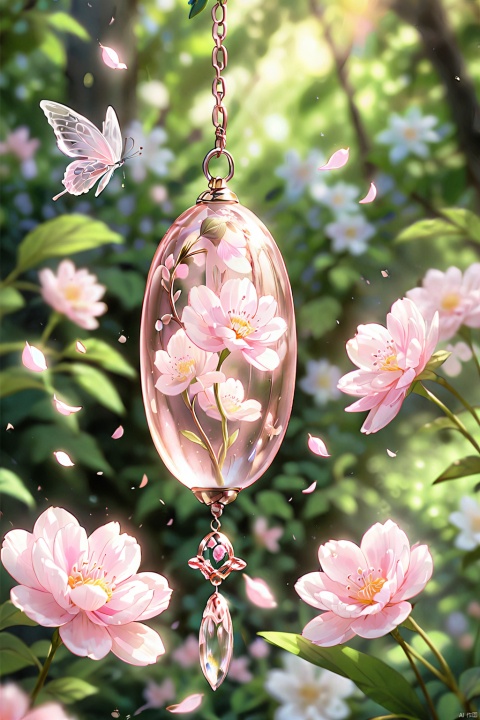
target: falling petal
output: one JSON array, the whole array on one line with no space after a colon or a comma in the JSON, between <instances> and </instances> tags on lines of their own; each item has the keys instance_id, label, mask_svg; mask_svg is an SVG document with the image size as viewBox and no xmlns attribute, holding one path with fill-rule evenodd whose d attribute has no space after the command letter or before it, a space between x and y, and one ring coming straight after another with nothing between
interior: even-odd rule
<instances>
[{"instance_id":1,"label":"falling petal","mask_svg":"<svg viewBox=\"0 0 480 720\"><path fill-rule=\"evenodd\" d=\"M387 270L382 270L381 273L382 277L387 278L385 277L389 277L389 274Z\"/></svg>"},{"instance_id":2,"label":"falling petal","mask_svg":"<svg viewBox=\"0 0 480 720\"><path fill-rule=\"evenodd\" d=\"M174 630L178 629L179 625L180 625L180 621L176 620L178 621L174 621L171 625L171 628Z\"/></svg>"},{"instance_id":3,"label":"falling petal","mask_svg":"<svg viewBox=\"0 0 480 720\"><path fill-rule=\"evenodd\" d=\"M148 478L146 474L143 474L143 476L141 482L139 486L140 489L146 486L148 482Z\"/></svg>"},{"instance_id":4,"label":"falling petal","mask_svg":"<svg viewBox=\"0 0 480 720\"><path fill-rule=\"evenodd\" d=\"M28 369L35 372L44 372L47 368L46 360L44 355L38 348L31 346L26 342L22 355L22 364Z\"/></svg>"},{"instance_id":5,"label":"falling petal","mask_svg":"<svg viewBox=\"0 0 480 720\"><path fill-rule=\"evenodd\" d=\"M265 581L259 578L250 578L245 572L243 575L246 585L246 591L247 597L252 604L265 609L271 609L276 607L277 603L269 587Z\"/></svg>"},{"instance_id":6,"label":"falling petal","mask_svg":"<svg viewBox=\"0 0 480 720\"><path fill-rule=\"evenodd\" d=\"M111 436L113 440L120 439L124 434L124 428L120 424Z\"/></svg>"},{"instance_id":7,"label":"falling petal","mask_svg":"<svg viewBox=\"0 0 480 720\"><path fill-rule=\"evenodd\" d=\"M114 710L113 712L112 710L111 716L114 718L120 718L120 712L118 710Z\"/></svg>"},{"instance_id":8,"label":"falling petal","mask_svg":"<svg viewBox=\"0 0 480 720\"><path fill-rule=\"evenodd\" d=\"M172 315L170 314L166 314L161 317L161 321L164 325L168 325L170 322L172 318Z\"/></svg>"},{"instance_id":9,"label":"falling petal","mask_svg":"<svg viewBox=\"0 0 480 720\"><path fill-rule=\"evenodd\" d=\"M332 154L327 163L319 168L318 169L322 171L329 170L338 169L344 166L348 162L349 156L349 148L344 149L340 149Z\"/></svg>"},{"instance_id":10,"label":"falling petal","mask_svg":"<svg viewBox=\"0 0 480 720\"><path fill-rule=\"evenodd\" d=\"M102 57L104 64L113 69L127 69L127 65L121 62L118 55L116 51L111 48L104 46L100 44L102 51Z\"/></svg>"},{"instance_id":11,"label":"falling petal","mask_svg":"<svg viewBox=\"0 0 480 720\"><path fill-rule=\"evenodd\" d=\"M323 440L317 437L314 437L309 433L308 446L313 453L322 457L330 457L330 455Z\"/></svg>"},{"instance_id":12,"label":"falling petal","mask_svg":"<svg viewBox=\"0 0 480 720\"><path fill-rule=\"evenodd\" d=\"M76 351L80 353L84 354L87 352L86 348L83 344L82 342L78 341L76 343Z\"/></svg>"},{"instance_id":13,"label":"falling petal","mask_svg":"<svg viewBox=\"0 0 480 720\"><path fill-rule=\"evenodd\" d=\"M70 406L60 400L54 394L53 400L55 408L59 413L65 416L68 416L75 413L79 412L82 408L82 406Z\"/></svg>"},{"instance_id":14,"label":"falling petal","mask_svg":"<svg viewBox=\"0 0 480 720\"><path fill-rule=\"evenodd\" d=\"M126 336L124 336L123 334L119 336L118 341L118 342L122 344L126 343L127 339Z\"/></svg>"},{"instance_id":15,"label":"falling petal","mask_svg":"<svg viewBox=\"0 0 480 720\"><path fill-rule=\"evenodd\" d=\"M302 493L305 494L309 494L313 492L316 488L317 483L315 480L312 484L305 489L302 490Z\"/></svg>"},{"instance_id":16,"label":"falling petal","mask_svg":"<svg viewBox=\"0 0 480 720\"><path fill-rule=\"evenodd\" d=\"M370 186L369 190L365 197L359 201L359 204L367 204L373 202L375 199L377 194L377 190L375 184L372 182Z\"/></svg>"},{"instance_id":17,"label":"falling petal","mask_svg":"<svg viewBox=\"0 0 480 720\"><path fill-rule=\"evenodd\" d=\"M7 431L15 429L14 428L14 426L10 423L8 423L6 427L6 429Z\"/></svg>"},{"instance_id":18,"label":"falling petal","mask_svg":"<svg viewBox=\"0 0 480 720\"><path fill-rule=\"evenodd\" d=\"M397 453L392 451L388 449L386 451L388 456L392 458L393 458L397 456Z\"/></svg>"},{"instance_id":19,"label":"falling petal","mask_svg":"<svg viewBox=\"0 0 480 720\"><path fill-rule=\"evenodd\" d=\"M104 472L103 471L99 471L95 474L97 474L97 476L103 476Z\"/></svg>"},{"instance_id":20,"label":"falling petal","mask_svg":"<svg viewBox=\"0 0 480 720\"><path fill-rule=\"evenodd\" d=\"M173 525L173 518L171 519L167 522L167 526L169 526Z\"/></svg>"},{"instance_id":21,"label":"falling petal","mask_svg":"<svg viewBox=\"0 0 480 720\"><path fill-rule=\"evenodd\" d=\"M74 466L74 464L68 454L63 451L56 451L53 453L56 459L59 464L65 467L70 467Z\"/></svg>"},{"instance_id":22,"label":"falling petal","mask_svg":"<svg viewBox=\"0 0 480 720\"><path fill-rule=\"evenodd\" d=\"M109 26L111 26L115 21L115 19L112 15L111 21L110 19Z\"/></svg>"},{"instance_id":23,"label":"falling petal","mask_svg":"<svg viewBox=\"0 0 480 720\"><path fill-rule=\"evenodd\" d=\"M185 713L189 713L195 711L202 703L203 697L203 693L196 693L198 694L193 694L187 697L182 701L178 704L171 705L166 707L166 710L172 713L176 714Z\"/></svg>"},{"instance_id":24,"label":"falling petal","mask_svg":"<svg viewBox=\"0 0 480 720\"><path fill-rule=\"evenodd\" d=\"M161 320L157 320L155 324L155 330L160 331L162 330L163 326L163 324Z\"/></svg>"}]
</instances>

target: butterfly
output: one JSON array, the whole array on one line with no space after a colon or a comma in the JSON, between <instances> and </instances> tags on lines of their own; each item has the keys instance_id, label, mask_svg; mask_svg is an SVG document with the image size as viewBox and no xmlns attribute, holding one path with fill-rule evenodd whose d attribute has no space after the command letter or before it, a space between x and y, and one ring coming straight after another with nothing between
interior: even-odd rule
<instances>
[{"instance_id":1,"label":"butterfly","mask_svg":"<svg viewBox=\"0 0 480 720\"><path fill-rule=\"evenodd\" d=\"M110 105L107 110L102 132L89 120L68 107L52 101L42 100L40 105L56 135L58 148L66 155L77 159L67 166L62 183L66 189L52 198L55 201L66 193L80 195L89 191L98 180L100 180L95 193L95 198L103 191L110 180L116 168L121 167L128 158L134 155L126 155L126 140L124 147L117 115Z\"/></svg>"}]
</instances>

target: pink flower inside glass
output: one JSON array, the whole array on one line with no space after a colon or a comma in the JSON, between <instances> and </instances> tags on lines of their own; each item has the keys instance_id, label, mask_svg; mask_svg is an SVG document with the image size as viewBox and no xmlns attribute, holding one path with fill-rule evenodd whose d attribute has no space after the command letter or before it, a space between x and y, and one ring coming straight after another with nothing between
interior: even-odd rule
<instances>
[{"instance_id":1,"label":"pink flower inside glass","mask_svg":"<svg viewBox=\"0 0 480 720\"><path fill-rule=\"evenodd\" d=\"M303 636L315 644L326 647L343 643L358 635L364 638L377 638L389 633L406 619L412 611L412 604L407 601L423 590L432 575L433 561L427 545L415 545L411 547L407 536L391 519L382 524L376 523L363 536L360 546L345 540L332 540L320 546L318 554L323 571L309 573L298 580L295 586L296 591L305 602L325 612L308 623L303 630Z\"/></svg>"},{"instance_id":2,"label":"pink flower inside glass","mask_svg":"<svg viewBox=\"0 0 480 720\"><path fill-rule=\"evenodd\" d=\"M111 522L98 528L88 538L84 528L80 526L76 518L64 509L51 507L40 515L31 533L18 528L7 533L2 546L1 559L5 568L19 584L11 590L11 601L31 619L46 627L59 627L59 634L64 644L73 654L99 660L111 651L126 663L142 666L155 663L165 650L159 634L142 622L163 612L168 606L172 592L166 579L157 573L147 572L138 573L142 551L134 537L120 532L119 523Z\"/></svg>"}]
</instances>

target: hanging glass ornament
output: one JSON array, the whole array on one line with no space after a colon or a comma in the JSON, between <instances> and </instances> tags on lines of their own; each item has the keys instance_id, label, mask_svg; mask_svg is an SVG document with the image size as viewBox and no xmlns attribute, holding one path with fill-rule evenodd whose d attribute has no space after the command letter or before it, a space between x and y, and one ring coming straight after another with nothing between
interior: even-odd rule
<instances>
[{"instance_id":1,"label":"hanging glass ornament","mask_svg":"<svg viewBox=\"0 0 480 720\"><path fill-rule=\"evenodd\" d=\"M282 256L269 231L253 213L241 205L226 183L234 176L234 160L226 148L227 113L223 103L226 85L222 73L228 61L225 47L227 0L221 0L212 8L214 46L212 60L215 69L213 122L216 136L215 148L207 154L202 165L209 188L175 221L162 240L154 257L147 282L141 323L141 367L143 395L147 419L157 451L172 475L192 490L199 501L211 507L211 531L201 540L197 554L188 564L201 571L216 589L207 602L200 630L200 663L205 676L215 691L227 674L233 648L232 623L226 600L217 589L233 570L242 570L247 564L235 555L229 539L219 531L224 507L235 500L239 492L259 479L271 463L283 440L291 410L295 381L296 357L295 321L291 289ZM211 158L224 156L228 162L228 175L224 178L211 176L209 168Z\"/></svg>"}]
</instances>

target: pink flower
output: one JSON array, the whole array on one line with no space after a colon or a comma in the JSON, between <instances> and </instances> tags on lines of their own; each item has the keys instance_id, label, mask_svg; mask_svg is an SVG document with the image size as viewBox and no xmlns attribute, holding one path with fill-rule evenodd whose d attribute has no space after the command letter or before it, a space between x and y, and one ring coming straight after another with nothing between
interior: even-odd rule
<instances>
[{"instance_id":1,"label":"pink flower","mask_svg":"<svg viewBox=\"0 0 480 720\"><path fill-rule=\"evenodd\" d=\"M150 679L144 691L144 696L147 702L135 711L134 716L138 715L146 709L156 709L163 708L166 702L172 700L175 696L175 686L171 678L166 678L163 683L159 684Z\"/></svg>"},{"instance_id":2,"label":"pink flower","mask_svg":"<svg viewBox=\"0 0 480 720\"><path fill-rule=\"evenodd\" d=\"M239 219L227 209L210 214L203 222L200 229L200 235L196 249L203 248L207 250L207 265L212 263L218 266L222 273L228 268L242 274L250 273L252 269L247 257L247 240L246 235L247 231L238 226ZM198 254L195 259L197 264L204 264L204 254ZM211 267L207 272L207 276L212 270Z\"/></svg>"},{"instance_id":3,"label":"pink flower","mask_svg":"<svg viewBox=\"0 0 480 720\"><path fill-rule=\"evenodd\" d=\"M124 662L141 666L154 663L165 650L158 633L141 622L160 614L168 607L171 591L165 578L153 572L137 573L142 552L134 537L120 533L119 523L112 522L98 528L89 537L73 515L63 509L51 507L41 514L35 524L33 534L19 528L6 533L1 554L3 565L19 584L11 590L11 599L14 605L36 622L46 627L58 627L62 641L73 654L99 660L111 651Z\"/></svg>"},{"instance_id":4,"label":"pink flower","mask_svg":"<svg viewBox=\"0 0 480 720\"><path fill-rule=\"evenodd\" d=\"M249 658L246 656L242 656L240 657L232 659L229 667L228 674L229 679L239 683L246 683L250 682L253 678L252 674L248 668Z\"/></svg>"},{"instance_id":5,"label":"pink flower","mask_svg":"<svg viewBox=\"0 0 480 720\"><path fill-rule=\"evenodd\" d=\"M57 702L49 702L33 709L29 710L30 702L29 696L19 687L13 683L8 683L4 685L0 685L0 720L69 720L62 707Z\"/></svg>"},{"instance_id":6,"label":"pink flower","mask_svg":"<svg viewBox=\"0 0 480 720\"><path fill-rule=\"evenodd\" d=\"M366 638L378 638L390 632L405 620L412 611L412 607L408 600L423 590L432 574L433 566L432 559L427 545L415 545L411 547L406 535L391 519L382 524L376 523L363 536L360 547L349 541L330 541L319 547L319 559L324 571L310 573L300 578L295 586L296 591L305 602L325 612L307 624L303 631L303 636L315 644L326 647L344 643L356 635Z\"/></svg>"},{"instance_id":7,"label":"pink flower","mask_svg":"<svg viewBox=\"0 0 480 720\"><path fill-rule=\"evenodd\" d=\"M285 319L275 316L278 302L271 296L264 296L258 299L256 290L252 282L247 278L229 280L222 286L219 297L206 286L193 287L189 294L189 306L184 307L182 319L187 334L194 343L206 351L219 352L226 348L232 352L240 351L247 362L259 369L272 371L280 364L278 354L268 346L277 342L287 329Z\"/></svg>"},{"instance_id":8,"label":"pink flower","mask_svg":"<svg viewBox=\"0 0 480 720\"><path fill-rule=\"evenodd\" d=\"M198 664L199 658L199 644L198 637L192 634L186 638L183 644L174 651L173 650L172 656L175 661L184 668L188 668Z\"/></svg>"},{"instance_id":9,"label":"pink flower","mask_svg":"<svg viewBox=\"0 0 480 720\"><path fill-rule=\"evenodd\" d=\"M183 329L179 329L170 339L167 346L167 351L162 350L156 351L155 365L161 374L154 386L163 393L169 395L177 395L187 389L193 380L197 379L198 383L197 390L202 389L214 383L223 381L225 377L223 373L216 371L218 360L216 355L200 349L188 338Z\"/></svg>"},{"instance_id":10,"label":"pink flower","mask_svg":"<svg viewBox=\"0 0 480 720\"><path fill-rule=\"evenodd\" d=\"M224 382L220 383L218 389L220 401L227 419L233 421L242 421L253 422L261 417L261 406L259 402L253 399L244 401L244 387L240 380L236 380L233 378L229 378ZM210 417L221 420L221 416L217 406L214 389L211 387L198 394L198 402L200 406L206 413Z\"/></svg>"},{"instance_id":11,"label":"pink flower","mask_svg":"<svg viewBox=\"0 0 480 720\"><path fill-rule=\"evenodd\" d=\"M278 541L282 536L284 531L281 527L276 527L268 528L268 523L266 517L260 516L256 518L253 528L253 533L258 544L262 545L270 552L275 553L279 551L280 547Z\"/></svg>"},{"instance_id":12,"label":"pink flower","mask_svg":"<svg viewBox=\"0 0 480 720\"><path fill-rule=\"evenodd\" d=\"M398 413L411 385L422 372L434 351L438 337L438 314L434 315L431 323L426 322L413 301L405 298L395 302L387 316L387 328L377 324L360 325L354 338L348 341L346 348L350 358L360 369L349 373L340 379L338 386L341 391L362 398L346 408L346 412L370 411L361 429L366 434L376 432L387 425Z\"/></svg>"},{"instance_id":13,"label":"pink flower","mask_svg":"<svg viewBox=\"0 0 480 720\"><path fill-rule=\"evenodd\" d=\"M98 322L95 318L107 312L107 307L105 303L99 301L105 291L105 287L96 282L97 277L89 273L87 269L77 270L71 260L63 260L58 267L56 276L50 269L45 268L39 271L39 277L42 288L41 293L45 302L58 312L63 314L80 327L91 330L98 327Z\"/></svg>"},{"instance_id":14,"label":"pink flower","mask_svg":"<svg viewBox=\"0 0 480 720\"><path fill-rule=\"evenodd\" d=\"M268 643L264 640L262 638L258 637L250 644L249 648L249 652L252 657L256 659L262 659L267 658L270 653L270 647Z\"/></svg>"},{"instance_id":15,"label":"pink flower","mask_svg":"<svg viewBox=\"0 0 480 720\"><path fill-rule=\"evenodd\" d=\"M437 311L439 315L439 340L447 340L454 336L461 326L465 325L474 328L480 328L480 263L473 263L462 276L461 270L455 267L451 267L444 273L439 270L433 269L428 270L422 282L422 287L412 289L406 293L407 297L413 300L427 321L431 320Z\"/></svg>"},{"instance_id":16,"label":"pink flower","mask_svg":"<svg viewBox=\"0 0 480 720\"><path fill-rule=\"evenodd\" d=\"M29 137L30 133L29 127L21 126L9 134L4 142L0 142L0 155L11 154L17 157L20 161L22 165L22 173L26 179L35 177L37 173L36 164L34 158L36 152L40 144L38 139Z\"/></svg>"}]
</instances>

